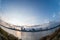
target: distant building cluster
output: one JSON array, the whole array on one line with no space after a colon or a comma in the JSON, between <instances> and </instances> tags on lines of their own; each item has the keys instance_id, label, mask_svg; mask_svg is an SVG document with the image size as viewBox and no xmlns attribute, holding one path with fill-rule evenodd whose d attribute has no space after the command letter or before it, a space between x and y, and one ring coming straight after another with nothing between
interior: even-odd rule
<instances>
[{"instance_id":1,"label":"distant building cluster","mask_svg":"<svg viewBox=\"0 0 60 40\"><path fill-rule=\"evenodd\" d=\"M29 32L33 32L44 31L56 28L57 26L56 24L55 26L51 25L46 27L41 28L43 27L40 27L40 25L30 26L18 26L9 24L1 20L0 21L1 21L0 25L6 26L4 27L6 28L19 31ZM43 24L43 26L44 26L44 25Z\"/></svg>"}]
</instances>

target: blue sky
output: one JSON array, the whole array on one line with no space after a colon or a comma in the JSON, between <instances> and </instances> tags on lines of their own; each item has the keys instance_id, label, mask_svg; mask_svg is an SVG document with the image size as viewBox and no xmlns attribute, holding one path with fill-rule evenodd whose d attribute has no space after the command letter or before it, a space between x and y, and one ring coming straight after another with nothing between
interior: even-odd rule
<instances>
[{"instance_id":1,"label":"blue sky","mask_svg":"<svg viewBox=\"0 0 60 40\"><path fill-rule=\"evenodd\" d=\"M60 19L60 0L1 0L0 3L1 4L0 8L1 8L0 12L0 16L6 21L13 24L22 25L32 25L39 24L48 23L50 21L59 21Z\"/></svg>"}]
</instances>

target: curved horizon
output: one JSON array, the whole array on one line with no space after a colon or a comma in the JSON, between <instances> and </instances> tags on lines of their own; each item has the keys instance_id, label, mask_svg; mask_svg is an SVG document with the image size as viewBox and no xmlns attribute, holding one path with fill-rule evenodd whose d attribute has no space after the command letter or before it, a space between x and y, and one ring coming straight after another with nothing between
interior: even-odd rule
<instances>
[{"instance_id":1,"label":"curved horizon","mask_svg":"<svg viewBox=\"0 0 60 40\"><path fill-rule=\"evenodd\" d=\"M25 1L21 0L23 1L19 0L1 0L0 5L1 3L0 9L1 7L0 14L0 15L3 19L5 21L12 24L19 25L36 25L40 24L49 23L51 21L60 21L60 1L58 0L42 0L44 1L40 0L34 0L36 1L32 0L28 1L28 0Z\"/></svg>"}]
</instances>

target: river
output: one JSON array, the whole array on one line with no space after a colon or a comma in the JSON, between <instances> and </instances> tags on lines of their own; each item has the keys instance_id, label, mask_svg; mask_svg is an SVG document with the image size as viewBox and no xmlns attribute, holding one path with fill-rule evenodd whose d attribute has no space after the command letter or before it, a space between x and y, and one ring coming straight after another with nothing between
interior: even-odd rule
<instances>
[{"instance_id":1,"label":"river","mask_svg":"<svg viewBox=\"0 0 60 40\"><path fill-rule=\"evenodd\" d=\"M44 37L44 36L52 34L54 31L55 33L55 31L57 28L50 30L46 31L34 32L24 32L16 31L4 28L5 27L0 26L0 27L9 33L12 34L20 39L25 40L40 40L40 38Z\"/></svg>"}]
</instances>

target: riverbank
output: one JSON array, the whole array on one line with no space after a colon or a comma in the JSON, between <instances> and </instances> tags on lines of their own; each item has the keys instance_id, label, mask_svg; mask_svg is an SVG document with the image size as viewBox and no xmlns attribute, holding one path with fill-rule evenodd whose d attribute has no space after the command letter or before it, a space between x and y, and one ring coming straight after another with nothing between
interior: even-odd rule
<instances>
[{"instance_id":1,"label":"riverbank","mask_svg":"<svg viewBox=\"0 0 60 40\"><path fill-rule=\"evenodd\" d=\"M22 40L20 39L19 39L13 35L8 33L1 28L0 29L0 40Z\"/></svg>"},{"instance_id":2,"label":"riverbank","mask_svg":"<svg viewBox=\"0 0 60 40\"><path fill-rule=\"evenodd\" d=\"M48 35L44 37L43 37L39 40L60 40L60 27L59 29L55 31L55 32L50 35Z\"/></svg>"}]
</instances>

